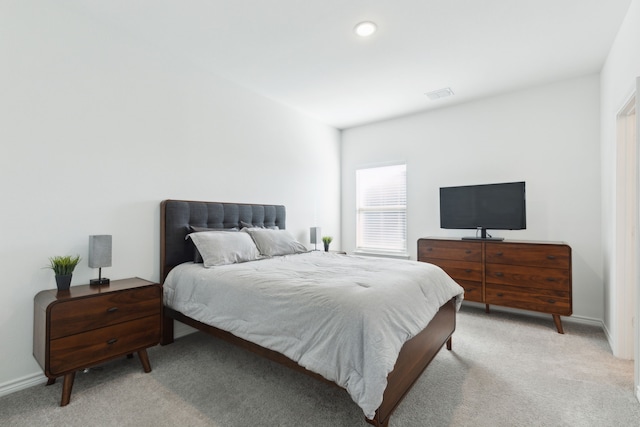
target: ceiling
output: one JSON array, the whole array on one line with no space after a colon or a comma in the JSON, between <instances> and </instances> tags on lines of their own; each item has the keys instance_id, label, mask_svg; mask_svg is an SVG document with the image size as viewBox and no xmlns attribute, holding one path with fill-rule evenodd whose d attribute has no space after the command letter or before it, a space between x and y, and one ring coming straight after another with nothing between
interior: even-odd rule
<instances>
[{"instance_id":1,"label":"ceiling","mask_svg":"<svg viewBox=\"0 0 640 427\"><path fill-rule=\"evenodd\" d=\"M631 0L270 0L69 0L67 4L125 33L152 43L164 52L263 95L298 109L323 122L341 129L383 119L446 106L521 88L598 72L602 66ZM369 38L357 37L352 28L363 20L375 21L379 30ZM454 91L453 96L432 101L424 93L448 87Z\"/></svg>"}]
</instances>

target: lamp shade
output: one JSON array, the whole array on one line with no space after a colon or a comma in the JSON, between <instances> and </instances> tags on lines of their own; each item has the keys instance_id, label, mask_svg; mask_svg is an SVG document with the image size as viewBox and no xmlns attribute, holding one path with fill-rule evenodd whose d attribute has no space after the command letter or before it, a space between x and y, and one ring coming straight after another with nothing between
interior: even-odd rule
<instances>
[{"instance_id":1,"label":"lamp shade","mask_svg":"<svg viewBox=\"0 0 640 427\"><path fill-rule=\"evenodd\" d=\"M316 244L321 242L321 228L319 227L311 227L310 230L310 243L312 244Z\"/></svg>"},{"instance_id":2,"label":"lamp shade","mask_svg":"<svg viewBox=\"0 0 640 427\"><path fill-rule=\"evenodd\" d=\"M110 267L112 264L112 235L91 235L89 239L88 266L94 268Z\"/></svg>"}]
</instances>

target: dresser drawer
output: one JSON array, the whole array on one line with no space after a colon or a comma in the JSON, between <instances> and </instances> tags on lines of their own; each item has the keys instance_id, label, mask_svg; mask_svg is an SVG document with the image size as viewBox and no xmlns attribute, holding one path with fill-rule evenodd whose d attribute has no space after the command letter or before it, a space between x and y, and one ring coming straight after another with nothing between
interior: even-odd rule
<instances>
[{"instance_id":1,"label":"dresser drawer","mask_svg":"<svg viewBox=\"0 0 640 427\"><path fill-rule=\"evenodd\" d=\"M160 340L160 315L154 315L90 331L53 340L50 344L50 360L49 371L53 376L107 360L113 357L133 352L139 349L155 345Z\"/></svg>"},{"instance_id":2,"label":"dresser drawer","mask_svg":"<svg viewBox=\"0 0 640 427\"><path fill-rule=\"evenodd\" d=\"M482 282L478 282L462 280L456 280L457 283L465 289L464 300L467 301L483 302L482 287Z\"/></svg>"},{"instance_id":3,"label":"dresser drawer","mask_svg":"<svg viewBox=\"0 0 640 427\"><path fill-rule=\"evenodd\" d=\"M487 283L485 290L485 300L486 304L491 304L561 315L572 315L572 310L570 293L563 291L557 291L546 289L529 289L515 288L508 286Z\"/></svg>"},{"instance_id":4,"label":"dresser drawer","mask_svg":"<svg viewBox=\"0 0 640 427\"><path fill-rule=\"evenodd\" d=\"M487 284L492 283L506 285L516 288L532 288L557 290L570 292L571 288L570 274L568 270L551 268L544 268L508 265L504 264L486 264L485 280Z\"/></svg>"},{"instance_id":5,"label":"dresser drawer","mask_svg":"<svg viewBox=\"0 0 640 427\"><path fill-rule=\"evenodd\" d=\"M50 313L50 340L124 322L143 317L154 315L160 315L161 305L161 288L157 286L147 286L118 292L110 292L103 295L66 300L52 305Z\"/></svg>"},{"instance_id":6,"label":"dresser drawer","mask_svg":"<svg viewBox=\"0 0 640 427\"><path fill-rule=\"evenodd\" d=\"M511 264L565 269L569 269L571 265L571 250L569 246L562 245L529 244L513 243L486 243L485 256L485 262L490 263Z\"/></svg>"},{"instance_id":7,"label":"dresser drawer","mask_svg":"<svg viewBox=\"0 0 640 427\"><path fill-rule=\"evenodd\" d=\"M434 264L441 268L450 276L455 280L465 280L482 282L482 264L475 262L458 261L452 260L431 259L427 259L423 261Z\"/></svg>"},{"instance_id":8,"label":"dresser drawer","mask_svg":"<svg viewBox=\"0 0 640 427\"><path fill-rule=\"evenodd\" d=\"M418 260L429 262L427 258L442 259L448 259L475 262L482 262L482 247L481 243L477 243L458 241L434 240L425 239L418 242Z\"/></svg>"}]
</instances>

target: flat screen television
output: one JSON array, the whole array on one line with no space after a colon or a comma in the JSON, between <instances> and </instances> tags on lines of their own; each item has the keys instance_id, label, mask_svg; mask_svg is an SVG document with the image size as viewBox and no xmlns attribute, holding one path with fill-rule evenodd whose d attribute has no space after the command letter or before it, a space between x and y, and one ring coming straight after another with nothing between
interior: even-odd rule
<instances>
[{"instance_id":1,"label":"flat screen television","mask_svg":"<svg viewBox=\"0 0 640 427\"><path fill-rule=\"evenodd\" d=\"M487 234L487 229L502 230L517 230L526 229L526 211L525 182L511 182L494 184L447 187L440 188L440 226L444 229L473 229L477 230L476 236L464 237L462 239L481 239L504 240L501 238L494 238Z\"/></svg>"}]
</instances>

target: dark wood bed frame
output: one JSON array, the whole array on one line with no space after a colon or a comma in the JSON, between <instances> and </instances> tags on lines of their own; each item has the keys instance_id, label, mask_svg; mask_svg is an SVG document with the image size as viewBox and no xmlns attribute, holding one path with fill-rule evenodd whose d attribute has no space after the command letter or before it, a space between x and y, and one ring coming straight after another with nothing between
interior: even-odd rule
<instances>
[{"instance_id":1,"label":"dark wood bed frame","mask_svg":"<svg viewBox=\"0 0 640 427\"><path fill-rule=\"evenodd\" d=\"M214 228L231 228L240 226L240 221L258 225L285 227L285 213L284 206L222 203L173 200L166 200L161 203L160 237L161 249L160 267L162 284L171 269L178 264L193 260L193 247L184 237L191 231L190 226ZM455 303L453 299L442 306L425 329L404 344L392 372L387 377L388 383L383 396L383 401L372 420L365 418L367 422L379 427L388 427L391 414L445 343L450 351L456 323ZM335 384L316 373L308 370L282 354L237 337L226 331L204 324L170 308L163 307L162 345L171 344L174 339L174 319L291 368L328 383Z\"/></svg>"}]
</instances>

